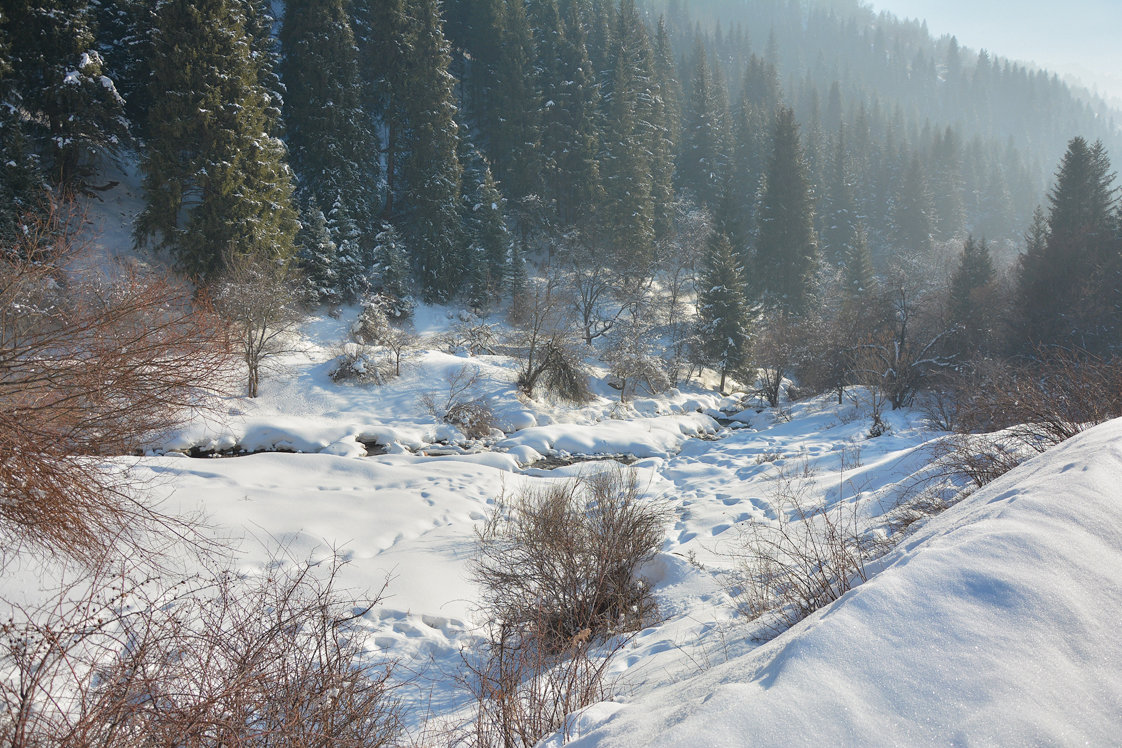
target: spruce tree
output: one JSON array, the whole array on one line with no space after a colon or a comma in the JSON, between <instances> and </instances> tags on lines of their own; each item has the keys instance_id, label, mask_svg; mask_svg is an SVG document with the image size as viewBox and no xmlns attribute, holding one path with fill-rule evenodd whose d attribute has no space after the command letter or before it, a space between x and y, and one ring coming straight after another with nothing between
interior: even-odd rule
<instances>
[{"instance_id":1,"label":"spruce tree","mask_svg":"<svg viewBox=\"0 0 1122 748\"><path fill-rule=\"evenodd\" d=\"M337 248L328 231L326 218L320 209L313 207L307 207L301 213L301 228L297 235L298 258L303 269L311 296L318 301L334 304L341 301L337 274L338 256Z\"/></svg>"},{"instance_id":2,"label":"spruce tree","mask_svg":"<svg viewBox=\"0 0 1122 748\"><path fill-rule=\"evenodd\" d=\"M821 236L823 254L828 261L835 265L843 264L848 253L849 243L855 233L859 219L854 190L853 176L850 170L846 148L844 127L839 129L835 144L826 191L823 202L824 226Z\"/></svg>"},{"instance_id":3,"label":"spruce tree","mask_svg":"<svg viewBox=\"0 0 1122 748\"><path fill-rule=\"evenodd\" d=\"M674 185L675 179L675 164L681 141L682 96L674 62L670 37L663 20L660 16L656 31L653 65L654 82L657 88L657 97L651 119L654 129L655 144L652 156L652 196L654 215L654 231L657 240L664 240L674 232L676 194Z\"/></svg>"},{"instance_id":4,"label":"spruce tree","mask_svg":"<svg viewBox=\"0 0 1122 748\"><path fill-rule=\"evenodd\" d=\"M716 207L725 183L727 124L723 116L728 104L722 100L724 93L716 81L707 59L703 40L699 35L695 40L688 90L682 125L682 140L679 155L679 177L681 186L698 204L712 209Z\"/></svg>"},{"instance_id":5,"label":"spruce tree","mask_svg":"<svg viewBox=\"0 0 1122 748\"><path fill-rule=\"evenodd\" d=\"M149 144L142 163L146 204L136 224L137 242L153 241L172 250L182 268L190 274L210 275L222 269L225 257L232 255L265 255L283 259L292 255L298 225L292 202L292 185L284 146L270 131L270 94L260 84L260 67L252 58L243 5L235 0L164 0L158 7L157 29L153 41L152 106L149 117Z\"/></svg>"},{"instance_id":6,"label":"spruce tree","mask_svg":"<svg viewBox=\"0 0 1122 748\"><path fill-rule=\"evenodd\" d=\"M952 322L961 329L962 351L969 353L975 351L983 342L987 331L994 325L989 313L989 298L994 292L992 285L996 275L988 247L984 238L979 242L969 235L965 243L956 268L952 275L949 296L949 315Z\"/></svg>"},{"instance_id":7,"label":"spruce tree","mask_svg":"<svg viewBox=\"0 0 1122 748\"><path fill-rule=\"evenodd\" d=\"M381 122L384 128L383 152L385 156L383 218L388 220L399 215L396 200L402 188L399 179L404 159L407 128L406 106L409 98L409 80L416 29L413 19L416 15L411 0L351 0L349 4L361 78L364 84L361 89L365 109L369 117Z\"/></svg>"},{"instance_id":8,"label":"spruce tree","mask_svg":"<svg viewBox=\"0 0 1122 748\"><path fill-rule=\"evenodd\" d=\"M633 0L621 0L616 16L611 51L612 73L604 101L605 127L601 167L605 196L602 219L615 261L619 266L643 273L654 259L654 225L655 209L652 193L652 132L649 119L644 118L651 113L652 91L652 73L650 49L645 27Z\"/></svg>"},{"instance_id":9,"label":"spruce tree","mask_svg":"<svg viewBox=\"0 0 1122 748\"><path fill-rule=\"evenodd\" d=\"M427 302L447 302L461 287L458 234L462 169L458 157L458 129L452 79L448 71L450 60L449 47L443 33L438 0L411 0L413 28L406 71L401 89L393 95L402 105L406 126L401 138L403 155L399 204L407 243L411 251L423 298Z\"/></svg>"},{"instance_id":10,"label":"spruce tree","mask_svg":"<svg viewBox=\"0 0 1122 748\"><path fill-rule=\"evenodd\" d=\"M502 181L511 200L518 201L540 192L540 115L542 102L535 62L536 58L532 33L523 0L505 0L502 18L501 32L497 40L499 51L491 95L493 121L489 123L489 153L495 174Z\"/></svg>"},{"instance_id":11,"label":"spruce tree","mask_svg":"<svg viewBox=\"0 0 1122 748\"><path fill-rule=\"evenodd\" d=\"M853 235L847 243L843 277L843 309L848 313L856 312L868 304L875 291L875 279L867 232L860 223L855 226Z\"/></svg>"},{"instance_id":12,"label":"spruce tree","mask_svg":"<svg viewBox=\"0 0 1122 748\"><path fill-rule=\"evenodd\" d=\"M410 270L408 256L400 235L392 223L384 223L375 238L374 252L376 276L376 288L379 293L403 302L410 296Z\"/></svg>"},{"instance_id":13,"label":"spruce tree","mask_svg":"<svg viewBox=\"0 0 1122 748\"><path fill-rule=\"evenodd\" d=\"M578 0L564 0L558 9L552 1L539 3L545 10L540 12L544 24L542 34L546 39L539 46L543 107L541 132L544 163L544 193L547 200L555 206L556 214L562 226L570 226L594 211L601 199L600 173L597 155L599 144L598 114L599 94L598 81L588 54L584 25Z\"/></svg>"},{"instance_id":14,"label":"spruce tree","mask_svg":"<svg viewBox=\"0 0 1122 748\"><path fill-rule=\"evenodd\" d=\"M18 106L18 91L13 80L11 58L11 45L7 33L6 9L0 9L0 163L3 167L0 171L0 240L8 240L14 237L29 214L37 213L46 194L46 186L39 169L39 165L27 139Z\"/></svg>"},{"instance_id":15,"label":"spruce tree","mask_svg":"<svg viewBox=\"0 0 1122 748\"><path fill-rule=\"evenodd\" d=\"M717 368L721 374L720 389L724 390L728 374L741 369L748 363L750 310L746 294L743 269L727 237L714 231L707 244L703 268L698 283L699 290L698 305L700 346L706 360Z\"/></svg>"},{"instance_id":16,"label":"spruce tree","mask_svg":"<svg viewBox=\"0 0 1122 748\"><path fill-rule=\"evenodd\" d=\"M1039 343L1073 345L1098 351L1115 344L1122 294L1113 271L1118 265L1119 248L1115 233L1115 211L1117 195L1109 159L1101 143L1089 144L1082 137L1076 137L1069 144L1050 193L1046 240L1035 223L1030 235L1031 243L1022 259L1018 281L1019 316L1025 341L1029 344Z\"/></svg>"},{"instance_id":17,"label":"spruce tree","mask_svg":"<svg viewBox=\"0 0 1122 748\"><path fill-rule=\"evenodd\" d=\"M379 142L372 117L364 110L355 39L343 0L292 0L287 5L280 36L284 52L282 71L287 92L284 101L285 131L293 168L298 180L298 193L302 201L312 203L317 210L326 212L339 200L343 201L363 235L371 236L381 204L379 193ZM340 243L343 237L333 236Z\"/></svg>"},{"instance_id":18,"label":"spruce tree","mask_svg":"<svg viewBox=\"0 0 1122 748\"><path fill-rule=\"evenodd\" d=\"M776 118L765 184L758 213L758 235L754 270L757 295L765 304L790 313L801 314L810 304L814 279L817 268L817 248L813 225L814 217L812 194L799 140L798 127L791 109L781 108Z\"/></svg>"},{"instance_id":19,"label":"spruce tree","mask_svg":"<svg viewBox=\"0 0 1122 748\"><path fill-rule=\"evenodd\" d=\"M356 221L350 207L342 197L337 197L327 216L327 231L337 245L335 274L336 292L342 300L351 302L362 298L369 291L373 262L372 253L369 243L363 241L363 232Z\"/></svg>"},{"instance_id":20,"label":"spruce tree","mask_svg":"<svg viewBox=\"0 0 1122 748\"><path fill-rule=\"evenodd\" d=\"M80 188L83 181L91 175L95 159L101 155L118 153L127 135L127 124L123 111L124 103L112 79L107 76L94 34L96 22L92 4L86 0L22 0L5 4L0 20L10 41L9 54L12 82L8 100L18 106L28 129L24 130L49 157L43 171L52 183L65 189Z\"/></svg>"},{"instance_id":21,"label":"spruce tree","mask_svg":"<svg viewBox=\"0 0 1122 748\"><path fill-rule=\"evenodd\" d=\"M934 229L932 215L933 211L931 195L918 154L913 154L895 192L895 199L892 204L891 232L893 244L898 251L929 254L933 247L932 237Z\"/></svg>"}]
</instances>

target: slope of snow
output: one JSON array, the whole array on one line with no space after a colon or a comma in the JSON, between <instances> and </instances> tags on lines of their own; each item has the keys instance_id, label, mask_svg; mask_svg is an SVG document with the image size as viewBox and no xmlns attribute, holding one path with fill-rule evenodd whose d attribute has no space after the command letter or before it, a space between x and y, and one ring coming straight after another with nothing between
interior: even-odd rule
<instances>
[{"instance_id":1,"label":"slope of snow","mask_svg":"<svg viewBox=\"0 0 1122 748\"><path fill-rule=\"evenodd\" d=\"M1122 733L1122 638L1117 635L1122 611L1122 420L1090 431L1018 468L933 520L882 562L882 573L766 645L694 676L637 693L626 705L596 706L585 716L576 746L673 746L979 744L1115 744Z\"/></svg>"}]
</instances>

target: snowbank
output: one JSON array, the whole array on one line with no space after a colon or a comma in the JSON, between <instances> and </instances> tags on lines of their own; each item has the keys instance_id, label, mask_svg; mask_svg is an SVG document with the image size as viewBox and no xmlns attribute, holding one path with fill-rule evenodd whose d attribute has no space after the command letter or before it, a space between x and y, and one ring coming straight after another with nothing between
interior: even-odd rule
<instances>
[{"instance_id":1,"label":"snowbank","mask_svg":"<svg viewBox=\"0 0 1122 748\"><path fill-rule=\"evenodd\" d=\"M571 745L592 746L882 745L939 743L1016 744L1114 744L1122 732L1122 642L1116 626L1122 612L1122 420L1099 427L1029 462L935 519L883 562L884 572L770 643L684 681L661 685L621 708L592 709L581 723L597 723Z\"/></svg>"}]
</instances>

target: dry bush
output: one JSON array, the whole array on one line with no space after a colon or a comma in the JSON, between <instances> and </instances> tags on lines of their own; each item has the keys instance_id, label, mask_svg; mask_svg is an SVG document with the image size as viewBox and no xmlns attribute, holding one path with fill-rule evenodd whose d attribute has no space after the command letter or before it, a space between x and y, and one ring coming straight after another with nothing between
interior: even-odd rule
<instances>
[{"instance_id":1,"label":"dry bush","mask_svg":"<svg viewBox=\"0 0 1122 748\"><path fill-rule=\"evenodd\" d=\"M638 568L653 557L663 540L667 514L662 504L642 500L635 472L619 469L501 496L486 524L478 531L477 552L472 565L473 580L482 588L482 613L488 622L489 638L482 650L465 655L466 684L476 701L475 717L466 741L471 746L532 746L545 735L565 727L566 715L606 697L603 677L612 655L626 642L626 634L649 623L657 611L649 589L636 575Z\"/></svg>"},{"instance_id":2,"label":"dry bush","mask_svg":"<svg viewBox=\"0 0 1122 748\"><path fill-rule=\"evenodd\" d=\"M647 587L635 575L640 566L654 557L663 540L666 513L660 503L642 500L636 472L620 469L539 487L529 487L512 496L500 495L491 516L478 532L477 553L472 565L472 575L483 591L483 609L488 619L516 626L540 640L547 649L564 650L575 636L587 628L595 638L641 626L654 612L654 602Z\"/></svg>"},{"instance_id":3,"label":"dry bush","mask_svg":"<svg viewBox=\"0 0 1122 748\"><path fill-rule=\"evenodd\" d=\"M1037 451L1043 451L1090 427L1122 415L1122 365L1117 357L1103 358L1080 350L1057 347L1041 347L1032 359L1021 363L993 362L972 368L969 375L956 381L957 408L961 431L989 431L1006 428L1026 445Z\"/></svg>"},{"instance_id":4,"label":"dry bush","mask_svg":"<svg viewBox=\"0 0 1122 748\"><path fill-rule=\"evenodd\" d=\"M63 206L55 206L45 216L28 221L29 229L16 244L0 247L0 542L9 551L28 543L43 550L94 560L116 544L147 543L153 530L178 524L138 498L123 464L98 458L134 454L146 448L152 439L175 428L231 385L235 362L229 330L202 297L168 277L124 268L111 275L75 270L82 253L71 228L81 222Z\"/></svg>"},{"instance_id":5,"label":"dry bush","mask_svg":"<svg viewBox=\"0 0 1122 748\"><path fill-rule=\"evenodd\" d=\"M494 355L499 342L498 329L496 325L485 323L477 318L473 318L459 323L454 326L448 339L448 347L451 351L464 350L471 356L486 355Z\"/></svg>"},{"instance_id":6,"label":"dry bush","mask_svg":"<svg viewBox=\"0 0 1122 748\"><path fill-rule=\"evenodd\" d=\"M491 638L482 650L464 653L464 674L461 681L473 698L473 719L455 743L476 748L513 747L532 748L544 737L560 730L566 739L571 735L573 713L610 697L610 690L604 676L614 656L628 639L620 636L606 645L596 646L588 629L573 637L562 652L548 652L528 641L517 627L500 625L493 629Z\"/></svg>"},{"instance_id":7,"label":"dry bush","mask_svg":"<svg viewBox=\"0 0 1122 748\"><path fill-rule=\"evenodd\" d=\"M446 377L447 389L446 393L426 392L421 397L421 403L427 412L446 423L458 426L468 438L477 439L488 437L495 426L495 417L493 411L487 401L476 395L481 374L478 367L464 365Z\"/></svg>"},{"instance_id":8,"label":"dry bush","mask_svg":"<svg viewBox=\"0 0 1122 748\"><path fill-rule=\"evenodd\" d=\"M775 522L750 521L741 527L737 549L731 554L738 565L733 577L735 598L741 612L751 620L761 619L768 634L777 635L841 596L855 585L866 580L865 563L872 555L871 542L863 536L858 520L856 505L839 504L832 509L811 506L807 496L807 484L802 480L781 474L777 480L774 502L778 516Z\"/></svg>"},{"instance_id":9,"label":"dry bush","mask_svg":"<svg viewBox=\"0 0 1122 748\"><path fill-rule=\"evenodd\" d=\"M1023 441L1015 435L1001 434L976 435L972 434L957 434L936 443L934 455L947 474L967 477L975 488L981 488L1016 467L1030 455Z\"/></svg>"},{"instance_id":10,"label":"dry bush","mask_svg":"<svg viewBox=\"0 0 1122 748\"><path fill-rule=\"evenodd\" d=\"M618 386L620 393L620 402L624 403L642 387L651 395L666 391L671 385L664 362L654 352L651 340L654 335L652 330L631 320L621 323L619 334L613 336L610 344L603 353L603 359L608 365L613 386Z\"/></svg>"},{"instance_id":11,"label":"dry bush","mask_svg":"<svg viewBox=\"0 0 1122 748\"><path fill-rule=\"evenodd\" d=\"M398 708L390 688L390 666L367 664L368 634L356 621L378 601L352 601L336 588L340 562L336 559L319 565L271 566L268 575L248 578L226 571L163 588L159 580L135 578L103 566L94 575L64 589L55 602L33 610L17 608L0 628L0 657L6 676L0 683L0 741L11 748L69 746L133 747L143 745L210 746L378 746L395 744L401 732Z\"/></svg>"}]
</instances>

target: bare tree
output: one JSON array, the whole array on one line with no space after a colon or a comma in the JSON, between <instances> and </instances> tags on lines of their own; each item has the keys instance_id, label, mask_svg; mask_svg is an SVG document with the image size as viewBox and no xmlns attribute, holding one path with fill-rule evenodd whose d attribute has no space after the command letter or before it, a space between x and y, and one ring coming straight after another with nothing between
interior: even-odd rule
<instances>
[{"instance_id":1,"label":"bare tree","mask_svg":"<svg viewBox=\"0 0 1122 748\"><path fill-rule=\"evenodd\" d=\"M679 381L685 368L687 377L693 368L687 364L695 326L689 318L692 310L689 300L696 295L697 273L707 239L712 232L712 219L705 209L681 200L676 206L675 235L666 241L660 252L660 261L657 278L661 285L660 305L662 313L659 321L666 326L670 339L671 380Z\"/></svg>"},{"instance_id":2,"label":"bare tree","mask_svg":"<svg viewBox=\"0 0 1122 748\"><path fill-rule=\"evenodd\" d=\"M249 398L258 397L261 368L270 359L292 350L292 335L303 317L297 290L301 285L292 265L271 258L248 255L236 255L225 260L226 273L216 283L213 293L216 306L233 327L247 371L246 393Z\"/></svg>"},{"instance_id":3,"label":"bare tree","mask_svg":"<svg viewBox=\"0 0 1122 748\"><path fill-rule=\"evenodd\" d=\"M655 353L651 342L653 334L650 328L637 322L634 318L628 317L619 325L602 354L604 361L608 364L612 386L618 386L620 393L620 402L625 403L642 386L651 394L656 394L669 388L670 381L665 371L664 363Z\"/></svg>"},{"instance_id":4,"label":"bare tree","mask_svg":"<svg viewBox=\"0 0 1122 748\"><path fill-rule=\"evenodd\" d=\"M893 410L910 406L917 392L934 372L949 370L955 363L955 357L946 353L946 342L956 333L956 328L947 324L929 298L908 275L899 275L888 284L881 305L889 311L888 316L877 329L856 347L855 374L866 384L877 387L887 396Z\"/></svg>"},{"instance_id":5,"label":"bare tree","mask_svg":"<svg viewBox=\"0 0 1122 748\"><path fill-rule=\"evenodd\" d=\"M570 401L583 402L591 397L580 353L580 338L571 314L570 300L561 275L550 273L529 283L526 291L513 301L511 313L512 329L509 342L514 354L522 359L518 377L518 387L532 398L539 382L543 382L549 390Z\"/></svg>"},{"instance_id":6,"label":"bare tree","mask_svg":"<svg viewBox=\"0 0 1122 748\"><path fill-rule=\"evenodd\" d=\"M165 276L125 268L111 271L77 270L82 253L74 238L81 221L64 205L53 205L45 215L27 219L28 231L0 250L0 540L11 550L25 543L92 561L117 543L142 543L150 531L176 523L141 500L131 486L126 465L96 457L133 454L145 448L153 438L177 426L229 384L232 346L225 327L203 297L195 298L188 287Z\"/></svg>"},{"instance_id":7,"label":"bare tree","mask_svg":"<svg viewBox=\"0 0 1122 748\"><path fill-rule=\"evenodd\" d=\"M585 344L591 346L593 341L610 332L626 307L616 299L623 279L604 261L605 253L594 246L587 237L575 230L564 238L560 260L570 292L568 296L580 328Z\"/></svg>"},{"instance_id":8,"label":"bare tree","mask_svg":"<svg viewBox=\"0 0 1122 748\"><path fill-rule=\"evenodd\" d=\"M393 365L394 376L400 376L402 361L407 353L417 347L417 335L408 327L408 321L403 319L396 325L391 320L391 305L393 300L379 294L371 297L364 303L362 312L351 331L351 338L361 345L368 345L381 347L388 353Z\"/></svg>"}]
</instances>

